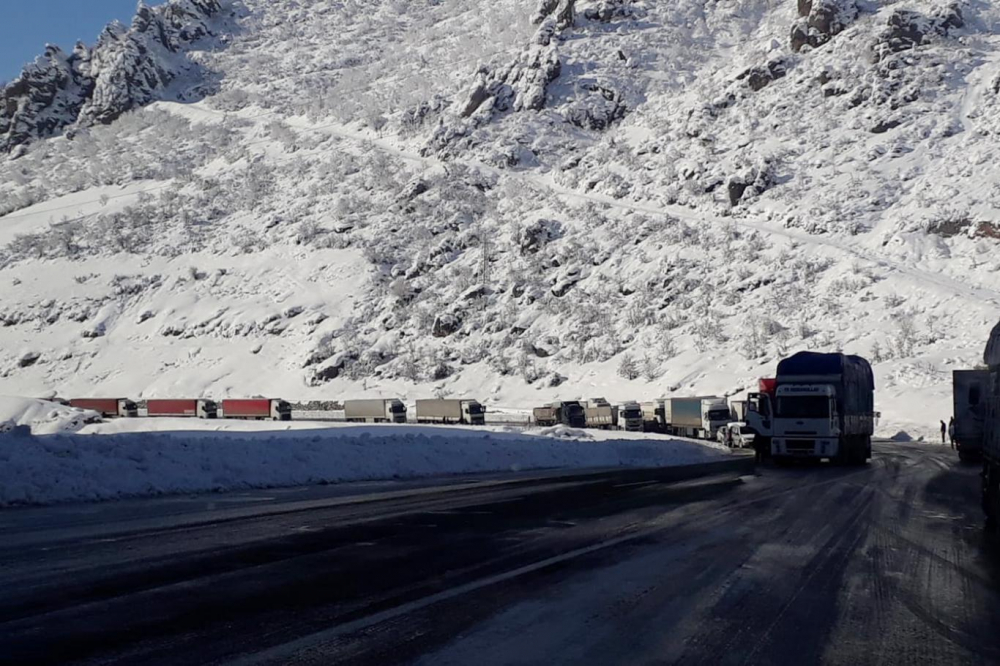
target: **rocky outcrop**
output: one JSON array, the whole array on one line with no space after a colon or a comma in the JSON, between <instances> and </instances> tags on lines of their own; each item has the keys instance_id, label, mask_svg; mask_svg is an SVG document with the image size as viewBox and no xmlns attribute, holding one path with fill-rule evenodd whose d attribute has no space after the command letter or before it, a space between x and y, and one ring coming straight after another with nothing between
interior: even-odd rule
<instances>
[{"instance_id":1,"label":"rocky outcrop","mask_svg":"<svg viewBox=\"0 0 1000 666\"><path fill-rule=\"evenodd\" d=\"M858 10L855 0L798 0L798 11L801 18L792 28L790 40L792 50L797 52L806 46L816 48L828 42L852 23L858 17Z\"/></svg>"},{"instance_id":2,"label":"rocky outcrop","mask_svg":"<svg viewBox=\"0 0 1000 666\"><path fill-rule=\"evenodd\" d=\"M900 9L894 10L889 17L886 25L879 35L873 48L873 61L878 62L892 54L912 49L922 44L932 35L946 36L955 30L963 27L965 23L960 4L955 1L937 9L931 16L926 16L915 11Z\"/></svg>"},{"instance_id":3,"label":"rocky outcrop","mask_svg":"<svg viewBox=\"0 0 1000 666\"><path fill-rule=\"evenodd\" d=\"M560 30L565 29L573 25L575 18L575 0L540 0L538 7L532 19L532 23L538 25L550 18L554 20L556 27Z\"/></svg>"},{"instance_id":4,"label":"rocky outcrop","mask_svg":"<svg viewBox=\"0 0 1000 666\"><path fill-rule=\"evenodd\" d=\"M605 23L634 16L634 9L632 0L601 0L595 7L591 7L586 9L583 14L586 19Z\"/></svg>"},{"instance_id":5,"label":"rocky outcrop","mask_svg":"<svg viewBox=\"0 0 1000 666\"><path fill-rule=\"evenodd\" d=\"M62 128L76 120L85 102L93 91L94 83L90 73L91 51L79 43L72 54L66 54L57 46L47 46L45 54L26 67L20 77L0 91L0 152L5 153L33 139L52 136Z\"/></svg>"},{"instance_id":6,"label":"rocky outcrop","mask_svg":"<svg viewBox=\"0 0 1000 666\"><path fill-rule=\"evenodd\" d=\"M195 66L183 53L192 43L214 34L214 21L223 9L221 0L169 0L165 5L150 7L140 2L131 26L127 27L116 21L107 26L92 50L80 44L69 56L56 47L48 47L45 54L26 68L20 76L0 92L0 152L9 152L15 147L37 139L49 137L69 128L111 122L124 113L162 98L167 86L179 77L192 71Z\"/></svg>"},{"instance_id":7,"label":"rocky outcrop","mask_svg":"<svg viewBox=\"0 0 1000 666\"><path fill-rule=\"evenodd\" d=\"M751 67L737 76L737 80L746 80L749 87L755 92L762 89L774 81L784 77L787 73L788 65L784 59L778 58L763 65Z\"/></svg>"},{"instance_id":8,"label":"rocky outcrop","mask_svg":"<svg viewBox=\"0 0 1000 666\"><path fill-rule=\"evenodd\" d=\"M466 96L456 106L457 114L440 125L432 136L425 152L440 151L467 136L476 128L487 124L499 115L512 112L539 111L545 107L547 86L561 74L561 66L557 45L560 32L573 21L566 23L560 20L573 12L574 0L542 1L536 16L542 21L531 42L512 63L503 67L481 67L477 73L475 81Z\"/></svg>"}]
</instances>

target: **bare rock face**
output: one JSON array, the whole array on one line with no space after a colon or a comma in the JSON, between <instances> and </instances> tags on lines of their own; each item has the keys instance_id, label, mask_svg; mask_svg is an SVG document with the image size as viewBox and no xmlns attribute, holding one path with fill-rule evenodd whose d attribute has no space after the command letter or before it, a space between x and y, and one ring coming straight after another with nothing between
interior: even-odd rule
<instances>
[{"instance_id":1,"label":"bare rock face","mask_svg":"<svg viewBox=\"0 0 1000 666\"><path fill-rule=\"evenodd\" d=\"M938 9L929 17L911 10L897 9L889 17L885 28L881 31L873 48L873 61L879 62L892 54L915 48L934 35L947 36L953 31L964 27L964 17L959 3L953 2Z\"/></svg>"},{"instance_id":2,"label":"bare rock face","mask_svg":"<svg viewBox=\"0 0 1000 666\"><path fill-rule=\"evenodd\" d=\"M858 10L855 0L798 0L798 12L803 18L792 27L790 40L792 50L797 52L807 45L813 48L821 46L848 27L858 17Z\"/></svg>"},{"instance_id":3,"label":"bare rock face","mask_svg":"<svg viewBox=\"0 0 1000 666\"><path fill-rule=\"evenodd\" d=\"M575 19L575 0L540 0L538 7L532 19L532 23L537 25L542 23L549 18L554 18L557 29L562 30L572 26Z\"/></svg>"},{"instance_id":4,"label":"bare rock face","mask_svg":"<svg viewBox=\"0 0 1000 666\"><path fill-rule=\"evenodd\" d=\"M5 153L33 139L51 137L63 127L75 121L86 100L93 91L94 82L90 74L91 52L79 43L72 54L66 54L57 46L47 46L45 54L26 67L21 76L0 91L0 152Z\"/></svg>"},{"instance_id":5,"label":"bare rock face","mask_svg":"<svg viewBox=\"0 0 1000 666\"><path fill-rule=\"evenodd\" d=\"M778 58L763 65L751 67L737 76L737 80L746 80L749 87L755 92L762 89L774 81L784 77L787 73L787 64L784 59Z\"/></svg>"},{"instance_id":6,"label":"bare rock face","mask_svg":"<svg viewBox=\"0 0 1000 666\"><path fill-rule=\"evenodd\" d=\"M69 56L52 46L17 78L0 92L0 152L7 153L17 146L54 135L68 128L110 122L126 112L157 100L172 81L192 69L192 63L183 57L183 52L190 44L213 34L213 20L223 9L221 0L170 0L166 4L152 8L140 2L131 26L127 27L116 21L106 27L92 51L80 43Z\"/></svg>"}]
</instances>

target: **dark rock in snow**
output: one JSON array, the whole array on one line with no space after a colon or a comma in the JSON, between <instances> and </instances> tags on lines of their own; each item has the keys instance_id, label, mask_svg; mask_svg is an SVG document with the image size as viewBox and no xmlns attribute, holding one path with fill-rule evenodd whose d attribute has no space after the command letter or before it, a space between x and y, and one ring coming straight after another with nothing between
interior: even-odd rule
<instances>
[{"instance_id":1,"label":"dark rock in snow","mask_svg":"<svg viewBox=\"0 0 1000 666\"><path fill-rule=\"evenodd\" d=\"M740 201L749 184L745 182L740 178L734 177L728 182L728 194L731 206L736 206Z\"/></svg>"},{"instance_id":2,"label":"dark rock in snow","mask_svg":"<svg viewBox=\"0 0 1000 666\"><path fill-rule=\"evenodd\" d=\"M455 315L444 313L436 316L432 329L432 335L437 338L447 337L459 330L461 326L461 322Z\"/></svg>"},{"instance_id":3,"label":"dark rock in snow","mask_svg":"<svg viewBox=\"0 0 1000 666\"><path fill-rule=\"evenodd\" d=\"M871 132L875 134L880 134L899 126L901 122L895 119L885 120L879 122L871 128Z\"/></svg>"},{"instance_id":4,"label":"dark rock in snow","mask_svg":"<svg viewBox=\"0 0 1000 666\"><path fill-rule=\"evenodd\" d=\"M753 91L759 91L774 81L787 75L787 65L784 59L779 58L771 61L765 65L752 67L737 76L737 80L741 80L746 79L749 86Z\"/></svg>"},{"instance_id":5,"label":"dark rock in snow","mask_svg":"<svg viewBox=\"0 0 1000 666\"><path fill-rule=\"evenodd\" d=\"M587 8L584 12L584 17L589 20L602 22L606 23L615 20L631 17L633 14L633 5L632 0L601 0L596 7Z\"/></svg>"},{"instance_id":6,"label":"dark rock in snow","mask_svg":"<svg viewBox=\"0 0 1000 666\"><path fill-rule=\"evenodd\" d=\"M792 27L790 40L792 50L798 52L806 45L816 48L826 43L849 26L858 17L858 10L855 0L799 0L798 7L799 15L805 17Z\"/></svg>"},{"instance_id":7,"label":"dark rock in snow","mask_svg":"<svg viewBox=\"0 0 1000 666\"><path fill-rule=\"evenodd\" d=\"M18 365L21 368L26 368L35 365L41 357L41 354L37 352L26 352L19 358Z\"/></svg>"}]
</instances>

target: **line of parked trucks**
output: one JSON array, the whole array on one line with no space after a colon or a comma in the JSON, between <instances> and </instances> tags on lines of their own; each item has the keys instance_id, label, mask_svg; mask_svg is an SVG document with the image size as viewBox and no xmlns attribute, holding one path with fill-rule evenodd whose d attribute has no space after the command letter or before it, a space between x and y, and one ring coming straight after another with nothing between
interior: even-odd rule
<instances>
[{"instance_id":1,"label":"line of parked trucks","mask_svg":"<svg viewBox=\"0 0 1000 666\"><path fill-rule=\"evenodd\" d=\"M726 398L715 396L670 397L641 403L633 401L614 406L601 397L585 401L558 401L532 410L532 421L538 426L564 425L577 428L594 428L652 432L720 441L736 446L754 446L780 463L795 459L829 459L851 464L864 464L871 455L871 439L875 423L873 374L869 362L855 355L801 352L778 362L775 377L759 379L757 390L748 394L746 400L728 402ZM292 418L292 404L280 399L256 398L215 401L204 399L147 399L146 416L153 417L229 418L286 421ZM415 422L431 424L486 425L486 409L476 399L422 399L415 402ZM362 423L407 423L408 408L400 399L382 399L348 400L343 403L344 421ZM137 402L122 398L89 398L68 401L72 406L96 411L106 417L136 417L141 414Z\"/></svg>"},{"instance_id":2,"label":"line of parked trucks","mask_svg":"<svg viewBox=\"0 0 1000 666\"><path fill-rule=\"evenodd\" d=\"M282 399L256 398L252 399L226 399L219 402L208 399L147 399L145 409L147 417L184 417L208 419L222 418L233 419L288 421L292 419L292 404ZM485 410L478 401L471 399L431 399L416 401L416 419L418 423L485 425ZM373 399L369 400L349 400L344 403L345 420L351 422L384 423L407 423L407 406L399 399ZM108 418L134 418L140 416L140 408L137 402L126 398L79 398L68 400L69 406L95 411Z\"/></svg>"}]
</instances>

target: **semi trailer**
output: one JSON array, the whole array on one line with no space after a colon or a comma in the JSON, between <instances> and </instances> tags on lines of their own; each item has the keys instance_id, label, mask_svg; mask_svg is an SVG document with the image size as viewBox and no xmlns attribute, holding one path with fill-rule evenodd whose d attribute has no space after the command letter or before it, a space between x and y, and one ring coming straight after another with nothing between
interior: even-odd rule
<instances>
[{"instance_id":1,"label":"semi trailer","mask_svg":"<svg viewBox=\"0 0 1000 666\"><path fill-rule=\"evenodd\" d=\"M190 417L208 419L215 419L218 415L218 406L214 401L205 399L149 399L146 404L146 412L148 417Z\"/></svg>"},{"instance_id":2,"label":"semi trailer","mask_svg":"<svg viewBox=\"0 0 1000 666\"><path fill-rule=\"evenodd\" d=\"M69 403L71 407L95 411L108 418L123 417L133 418L138 416L138 405L133 401L126 398L84 398L80 399L71 399Z\"/></svg>"},{"instance_id":3,"label":"semi trailer","mask_svg":"<svg viewBox=\"0 0 1000 666\"><path fill-rule=\"evenodd\" d=\"M617 410L606 399L593 399L588 401L587 405L583 408L584 416L584 426L590 428L611 429L617 426Z\"/></svg>"},{"instance_id":4,"label":"semi trailer","mask_svg":"<svg viewBox=\"0 0 1000 666\"><path fill-rule=\"evenodd\" d=\"M784 463L794 458L809 459L828 459L847 464L863 465L871 456L871 437L874 431L874 379L870 364L862 357L837 353L800 352L779 362L777 369L771 452L777 463Z\"/></svg>"},{"instance_id":5,"label":"semi trailer","mask_svg":"<svg viewBox=\"0 0 1000 666\"><path fill-rule=\"evenodd\" d=\"M984 354L984 362L987 367L988 378L986 384L982 447L981 453L983 462L981 477L982 506L985 513L988 528L996 530L1000 517L1000 322L992 330Z\"/></svg>"},{"instance_id":6,"label":"semi trailer","mask_svg":"<svg viewBox=\"0 0 1000 666\"><path fill-rule=\"evenodd\" d=\"M255 398L257 399L226 399L222 401L222 414L225 419L232 419L264 420L287 421L291 420L291 404L279 399Z\"/></svg>"},{"instance_id":7,"label":"semi trailer","mask_svg":"<svg viewBox=\"0 0 1000 666\"><path fill-rule=\"evenodd\" d=\"M400 399L363 399L361 400L348 400L344 402L345 420L349 422L382 423L407 423L407 410L405 404Z\"/></svg>"},{"instance_id":8,"label":"semi trailer","mask_svg":"<svg viewBox=\"0 0 1000 666\"><path fill-rule=\"evenodd\" d=\"M715 396L697 396L691 397L671 398L666 401L665 417L667 424L667 430L670 434L703 439L716 439L720 428L724 428L730 421L730 409L726 399Z\"/></svg>"},{"instance_id":9,"label":"semi trailer","mask_svg":"<svg viewBox=\"0 0 1000 666\"><path fill-rule=\"evenodd\" d=\"M485 425L485 408L475 399L425 399L416 401L416 419L418 423L458 424L473 425Z\"/></svg>"},{"instance_id":10,"label":"semi trailer","mask_svg":"<svg viewBox=\"0 0 1000 666\"><path fill-rule=\"evenodd\" d=\"M986 391L989 378L989 371L984 369L953 370L953 395L954 441L961 461L973 461L979 459L982 453L986 402Z\"/></svg>"}]
</instances>

